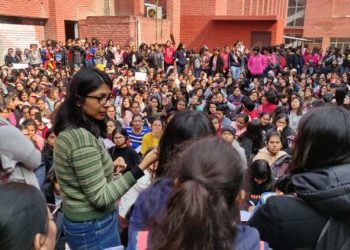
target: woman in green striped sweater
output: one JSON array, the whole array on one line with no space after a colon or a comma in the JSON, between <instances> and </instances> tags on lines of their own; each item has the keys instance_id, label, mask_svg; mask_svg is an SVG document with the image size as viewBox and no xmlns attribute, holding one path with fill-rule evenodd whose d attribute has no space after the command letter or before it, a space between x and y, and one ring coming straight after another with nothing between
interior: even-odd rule
<instances>
[{"instance_id":1,"label":"woman in green striped sweater","mask_svg":"<svg viewBox=\"0 0 350 250\"><path fill-rule=\"evenodd\" d=\"M107 74L95 69L81 69L72 79L66 99L59 108L54 118L54 132L58 136L54 152L54 163L59 183L62 189L63 201L64 225L65 234L68 244L72 250L81 249L102 249L114 247L120 245L118 232L115 202L136 183L137 179L143 175L143 170L156 160L156 153L151 153L137 166L132 166L131 170L118 179L113 178L113 170L116 165L126 165L123 160L113 162L101 142L101 138L105 133L105 126L104 121L106 117L107 108L113 104L114 98L111 93L112 87L112 82Z\"/></svg>"}]
</instances>

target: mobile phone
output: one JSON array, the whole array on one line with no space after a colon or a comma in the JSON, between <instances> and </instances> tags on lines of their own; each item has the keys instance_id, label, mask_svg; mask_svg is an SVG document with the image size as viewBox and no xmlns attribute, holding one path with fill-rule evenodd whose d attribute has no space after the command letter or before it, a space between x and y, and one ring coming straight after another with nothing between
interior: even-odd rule
<instances>
[{"instance_id":1,"label":"mobile phone","mask_svg":"<svg viewBox=\"0 0 350 250\"><path fill-rule=\"evenodd\" d=\"M39 121L41 124L42 120L41 112L36 112L35 115L35 120Z\"/></svg>"}]
</instances>

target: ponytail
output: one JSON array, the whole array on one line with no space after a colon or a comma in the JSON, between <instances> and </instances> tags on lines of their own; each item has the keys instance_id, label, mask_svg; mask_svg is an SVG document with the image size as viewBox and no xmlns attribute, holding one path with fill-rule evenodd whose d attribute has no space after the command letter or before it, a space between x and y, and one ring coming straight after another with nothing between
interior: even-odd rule
<instances>
[{"instance_id":1,"label":"ponytail","mask_svg":"<svg viewBox=\"0 0 350 250\"><path fill-rule=\"evenodd\" d=\"M177 164L178 175L175 179L174 190L171 195L168 204L166 212L151 224L151 235L155 236L151 244L149 249L156 250L197 249L212 250L217 249L228 250L233 248L235 237L235 219L236 211L235 200L241 187L243 170L242 163L236 150L229 144L221 139L214 137L202 139L192 145L180 154L177 160L170 164Z\"/></svg>"}]
</instances>

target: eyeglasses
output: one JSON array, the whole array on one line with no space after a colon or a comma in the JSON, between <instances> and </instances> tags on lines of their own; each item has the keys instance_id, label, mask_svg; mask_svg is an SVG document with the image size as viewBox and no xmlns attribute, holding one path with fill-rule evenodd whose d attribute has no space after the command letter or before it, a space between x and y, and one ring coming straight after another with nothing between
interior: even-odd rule
<instances>
[{"instance_id":1,"label":"eyeglasses","mask_svg":"<svg viewBox=\"0 0 350 250\"><path fill-rule=\"evenodd\" d=\"M88 98L92 98L96 99L99 103L101 105L105 105L108 103L106 102L112 103L113 103L113 102L115 98L112 94L111 94L107 95L108 96L104 95L99 97L95 96L85 96Z\"/></svg>"}]
</instances>

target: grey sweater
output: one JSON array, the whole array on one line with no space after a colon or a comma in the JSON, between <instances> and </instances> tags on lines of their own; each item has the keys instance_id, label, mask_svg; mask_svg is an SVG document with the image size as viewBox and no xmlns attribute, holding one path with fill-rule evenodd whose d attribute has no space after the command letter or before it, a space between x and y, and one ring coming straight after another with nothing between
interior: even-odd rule
<instances>
[{"instance_id":1,"label":"grey sweater","mask_svg":"<svg viewBox=\"0 0 350 250\"><path fill-rule=\"evenodd\" d=\"M6 120L0 117L0 182L7 174L8 178L8 181L15 182L22 182L33 185L39 187L37 179L33 171L40 165L41 161L41 153L35 148L33 143L22 134L20 130L13 126Z\"/></svg>"}]
</instances>

